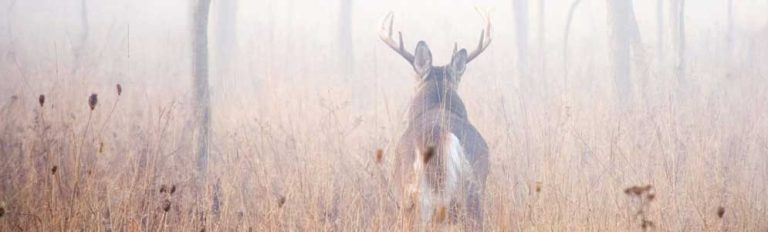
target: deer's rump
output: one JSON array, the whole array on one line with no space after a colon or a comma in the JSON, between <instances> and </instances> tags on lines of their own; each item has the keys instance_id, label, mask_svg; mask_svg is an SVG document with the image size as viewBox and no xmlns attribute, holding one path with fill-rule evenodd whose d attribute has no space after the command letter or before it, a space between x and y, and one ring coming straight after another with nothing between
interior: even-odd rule
<instances>
[{"instance_id":1,"label":"deer's rump","mask_svg":"<svg viewBox=\"0 0 768 232\"><path fill-rule=\"evenodd\" d=\"M476 181L483 186L489 169L488 156L488 148L486 142L475 128L464 118L449 113L445 114L437 111L428 112L412 120L408 128L400 139L396 152L395 175L399 178L406 178L412 174L413 164L416 157L415 149L425 151L430 146L435 146L438 141L444 141L446 134L442 132L452 133L459 141L463 149L463 153L466 159L469 163Z\"/></svg>"}]
</instances>

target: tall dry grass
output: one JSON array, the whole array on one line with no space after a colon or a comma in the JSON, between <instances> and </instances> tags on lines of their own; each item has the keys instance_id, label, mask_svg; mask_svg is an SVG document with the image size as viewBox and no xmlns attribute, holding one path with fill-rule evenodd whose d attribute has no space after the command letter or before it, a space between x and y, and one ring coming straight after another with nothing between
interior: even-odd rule
<instances>
[{"instance_id":1,"label":"tall dry grass","mask_svg":"<svg viewBox=\"0 0 768 232\"><path fill-rule=\"evenodd\" d=\"M391 187L393 147L404 128L403 116L413 85L410 68L376 39L374 31L356 30L355 76L339 76L330 39L300 17L274 29L271 35L244 33L234 75L212 74L213 133L207 186L194 186L196 174L192 140L194 134L186 44L186 31L180 30L155 38L138 23L132 25L133 39L94 25L94 38L107 38L101 46L112 48L103 53L87 52L82 59L89 65L74 66L60 47L39 52L57 60L22 59L29 48L18 46L19 59L9 56L0 58L3 92L0 101L0 231L352 231L391 231L400 219ZM726 63L719 50L697 50L696 42L711 38L700 34L690 36L692 55L686 68L689 86L679 86L669 67L652 63L652 52L632 71L636 89L631 106L617 107L604 50L589 41L573 41L569 69L561 71L558 55L548 54L548 69L533 68L526 77L516 74L512 35L502 32L505 18L498 17L500 32L484 55L469 65L459 89L472 120L491 148L491 169L484 198L486 231L635 231L652 222L652 229L664 231L766 231L768 224L768 72L762 65L768 51L762 39L741 39L732 60ZM653 201L626 192L629 187L653 185ZM441 36L457 33L417 30L418 25L406 31ZM91 111L89 95L98 94L98 102ZM460 33L474 41L477 32ZM131 41L131 52L123 51L125 41ZM273 21L257 21L256 29ZM444 59L436 48L436 63Z\"/></svg>"},{"instance_id":2,"label":"tall dry grass","mask_svg":"<svg viewBox=\"0 0 768 232\"><path fill-rule=\"evenodd\" d=\"M35 103L35 95L23 95L3 100L0 138L2 215L0 227L4 231L29 230L129 230L214 231L251 230L255 231L350 230L388 231L400 220L390 186L392 147L402 129L403 100L387 96L377 97L374 105L356 106L344 82L303 86L272 80L259 90L260 99L252 108L221 113L215 126L208 183L200 194L193 185L195 173L191 139L190 108L176 97L149 96L150 101L136 100L136 90L127 85L119 97L111 85L98 88L99 102L91 112L86 91L70 90L45 95L45 104ZM624 111L614 110L610 102L594 99L580 103L573 97L530 105L528 96L495 89L481 93L471 88L482 84L468 77L462 91L472 119L491 146L491 168L485 200L487 230L568 231L640 230L637 201L622 191L635 184L653 184L656 199L644 210L642 221L650 220L658 230L753 231L767 228L768 203L765 198L768 157L768 123L764 106L766 97L765 85L747 74L743 79L717 94L693 94L686 100L673 99L652 107L643 105Z\"/></svg>"}]
</instances>

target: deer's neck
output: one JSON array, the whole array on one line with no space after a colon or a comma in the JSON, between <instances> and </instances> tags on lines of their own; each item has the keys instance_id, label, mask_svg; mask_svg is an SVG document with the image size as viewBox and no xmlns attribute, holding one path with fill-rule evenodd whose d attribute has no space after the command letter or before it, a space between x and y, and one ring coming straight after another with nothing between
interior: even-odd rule
<instances>
[{"instance_id":1,"label":"deer's neck","mask_svg":"<svg viewBox=\"0 0 768 232\"><path fill-rule=\"evenodd\" d=\"M409 117L412 121L417 119L425 114L429 112L438 112L442 115L449 114L465 119L467 118L467 113L465 107L456 90L450 87L450 84L442 81L423 81L417 88L416 94L412 100L409 112Z\"/></svg>"}]
</instances>

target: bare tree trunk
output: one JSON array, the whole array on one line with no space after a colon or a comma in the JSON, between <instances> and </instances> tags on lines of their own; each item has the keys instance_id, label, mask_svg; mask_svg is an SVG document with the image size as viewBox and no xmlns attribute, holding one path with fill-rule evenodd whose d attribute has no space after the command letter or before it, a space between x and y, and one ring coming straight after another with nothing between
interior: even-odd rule
<instances>
[{"instance_id":1,"label":"bare tree trunk","mask_svg":"<svg viewBox=\"0 0 768 232\"><path fill-rule=\"evenodd\" d=\"M657 0L657 27L657 52L656 56L658 65L663 65L664 61L664 19L663 4L664 0Z\"/></svg>"},{"instance_id":2,"label":"bare tree trunk","mask_svg":"<svg viewBox=\"0 0 768 232\"><path fill-rule=\"evenodd\" d=\"M727 24L728 22L727 28L727 39L728 53L730 54L732 49L733 43L733 0L728 0L727 15Z\"/></svg>"},{"instance_id":3,"label":"bare tree trunk","mask_svg":"<svg viewBox=\"0 0 768 232\"><path fill-rule=\"evenodd\" d=\"M220 0L212 3L213 10L215 13L208 17L215 18L212 37L215 37L215 49L213 49L214 58L211 61L212 67L212 71L219 81L216 83L221 83L221 88L231 90L222 92L222 97L227 98L238 93L234 67L237 61L237 49L238 45L237 36L237 20L238 10L237 0Z\"/></svg>"},{"instance_id":4,"label":"bare tree trunk","mask_svg":"<svg viewBox=\"0 0 768 232\"><path fill-rule=\"evenodd\" d=\"M528 54L527 50L528 46L528 29L529 19L528 13L529 9L528 4L528 0L512 0L515 23L516 39L516 43L518 60L517 64L518 74L521 77L527 77L528 73Z\"/></svg>"},{"instance_id":5,"label":"bare tree trunk","mask_svg":"<svg viewBox=\"0 0 768 232\"><path fill-rule=\"evenodd\" d=\"M546 45L546 35L545 4L545 0L539 0L539 8L538 23L539 27L538 32L538 53L540 65L540 72L542 76L546 76L546 49L545 51Z\"/></svg>"},{"instance_id":6,"label":"bare tree trunk","mask_svg":"<svg viewBox=\"0 0 768 232\"><path fill-rule=\"evenodd\" d=\"M582 1L583 0L574 0L570 6L564 31L563 46L563 58L564 76L564 80L567 84L568 62L568 44L570 28L575 11L577 7Z\"/></svg>"},{"instance_id":7,"label":"bare tree trunk","mask_svg":"<svg viewBox=\"0 0 768 232\"><path fill-rule=\"evenodd\" d=\"M74 61L74 68L72 71L73 73L79 70L81 66L82 60L85 53L89 32L88 8L87 7L86 0L81 0L80 5L80 16L81 32L79 37L76 43L73 47Z\"/></svg>"},{"instance_id":8,"label":"bare tree trunk","mask_svg":"<svg viewBox=\"0 0 768 232\"><path fill-rule=\"evenodd\" d=\"M639 29L634 14L633 6L631 0L608 0L608 5L609 27L611 31L611 51L613 74L616 90L621 105L626 106L629 102L632 91L632 83L630 74L631 66L631 61L630 56L633 52L632 47L633 44L639 43Z\"/></svg>"},{"instance_id":9,"label":"bare tree trunk","mask_svg":"<svg viewBox=\"0 0 768 232\"><path fill-rule=\"evenodd\" d=\"M352 34L352 8L353 0L340 0L340 9L338 22L339 24L338 38L340 53L340 65L344 73L345 78L349 78L352 74L354 65Z\"/></svg>"},{"instance_id":10,"label":"bare tree trunk","mask_svg":"<svg viewBox=\"0 0 768 232\"><path fill-rule=\"evenodd\" d=\"M210 114L210 102L208 60L208 18L209 14L210 0L199 0L194 4L193 15L193 28L192 43L194 84L195 112L197 126L196 141L196 145L198 176L198 186L202 186L206 178L209 148Z\"/></svg>"},{"instance_id":11,"label":"bare tree trunk","mask_svg":"<svg viewBox=\"0 0 768 232\"><path fill-rule=\"evenodd\" d=\"M680 85L684 86L686 81L684 69L686 61L685 54L685 31L684 12L684 8L685 0L674 0L670 2L670 23L672 27L673 46L676 52L675 57L675 67L674 72L677 79Z\"/></svg>"}]
</instances>

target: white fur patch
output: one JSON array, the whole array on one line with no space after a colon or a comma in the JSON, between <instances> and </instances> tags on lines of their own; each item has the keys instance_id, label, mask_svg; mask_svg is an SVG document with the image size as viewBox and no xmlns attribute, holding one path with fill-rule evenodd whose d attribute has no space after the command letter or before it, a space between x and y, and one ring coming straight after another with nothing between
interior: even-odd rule
<instances>
[{"instance_id":1,"label":"white fur patch","mask_svg":"<svg viewBox=\"0 0 768 232\"><path fill-rule=\"evenodd\" d=\"M446 193L450 195L454 195L458 192L463 181L465 181L468 176L469 164L464 153L464 149L461 145L460 140L452 133L450 133L445 145L448 151L446 163Z\"/></svg>"},{"instance_id":2,"label":"white fur patch","mask_svg":"<svg viewBox=\"0 0 768 232\"><path fill-rule=\"evenodd\" d=\"M447 153L437 155L445 155L445 166L442 167L445 173L445 189L438 190L431 187L433 185L426 183L427 179L423 177L425 164L422 162L421 155L417 153L417 158L414 164L414 168L418 176L418 182L419 200L422 222L427 224L431 219L435 211L441 208L448 209L452 201L462 202L464 196L462 192L467 183L471 178L471 167L465 155L465 152L458 137L451 133L445 141L443 150Z\"/></svg>"}]
</instances>

